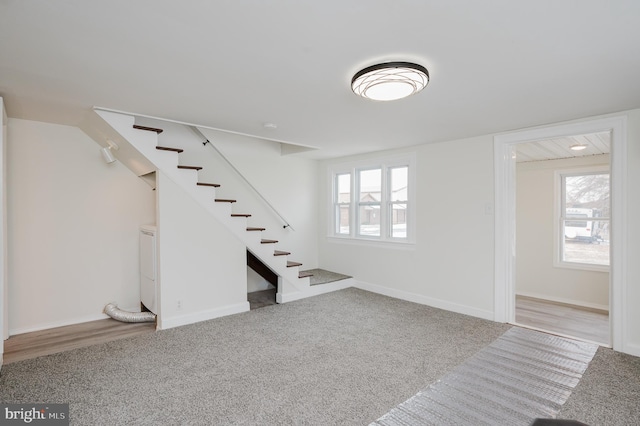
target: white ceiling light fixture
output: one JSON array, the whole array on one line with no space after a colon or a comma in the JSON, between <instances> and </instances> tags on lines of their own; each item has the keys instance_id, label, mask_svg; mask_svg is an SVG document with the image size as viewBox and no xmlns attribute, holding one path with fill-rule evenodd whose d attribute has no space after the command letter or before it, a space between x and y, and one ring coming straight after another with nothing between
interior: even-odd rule
<instances>
[{"instance_id":1,"label":"white ceiling light fixture","mask_svg":"<svg viewBox=\"0 0 640 426\"><path fill-rule=\"evenodd\" d=\"M587 145L585 144L575 144L570 146L570 149L575 151L579 151L583 150L587 148Z\"/></svg>"},{"instance_id":2,"label":"white ceiling light fixture","mask_svg":"<svg viewBox=\"0 0 640 426\"><path fill-rule=\"evenodd\" d=\"M351 86L354 93L367 99L379 101L390 101L404 98L419 92L429 83L429 74L427 69L423 66L414 63L406 62L388 62L367 67L356 73L352 79Z\"/></svg>"}]
</instances>

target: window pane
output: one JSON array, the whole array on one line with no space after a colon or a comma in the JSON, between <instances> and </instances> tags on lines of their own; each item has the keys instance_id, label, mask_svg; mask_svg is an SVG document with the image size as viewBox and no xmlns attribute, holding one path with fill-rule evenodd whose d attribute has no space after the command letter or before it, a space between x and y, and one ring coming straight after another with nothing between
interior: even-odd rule
<instances>
[{"instance_id":1,"label":"window pane","mask_svg":"<svg viewBox=\"0 0 640 426\"><path fill-rule=\"evenodd\" d=\"M587 174L576 176L565 176L565 206L569 215L569 209L583 209L583 211L573 213L580 214L586 214L590 217L610 217L610 181L608 172L599 174Z\"/></svg>"},{"instance_id":2,"label":"window pane","mask_svg":"<svg viewBox=\"0 0 640 426\"><path fill-rule=\"evenodd\" d=\"M337 182L337 186L336 190L337 202L340 203L350 203L350 198L351 182L350 184L351 174L341 174L336 176Z\"/></svg>"},{"instance_id":3,"label":"window pane","mask_svg":"<svg viewBox=\"0 0 640 426\"><path fill-rule=\"evenodd\" d=\"M336 214L336 228L335 232L338 234L342 234L349 235L350 231L349 226L349 210L350 210L348 205L337 205L336 208L337 209Z\"/></svg>"},{"instance_id":4,"label":"window pane","mask_svg":"<svg viewBox=\"0 0 640 426\"><path fill-rule=\"evenodd\" d=\"M391 175L391 181L390 186L391 188L390 201L407 201L408 199L407 188L408 190L408 167L404 166L405 167L398 167L390 169Z\"/></svg>"},{"instance_id":5,"label":"window pane","mask_svg":"<svg viewBox=\"0 0 640 426\"><path fill-rule=\"evenodd\" d=\"M391 205L392 207L391 218L392 222L391 231L391 236L394 238L406 238L407 234L407 205L405 204L395 203Z\"/></svg>"},{"instance_id":6,"label":"window pane","mask_svg":"<svg viewBox=\"0 0 640 426\"><path fill-rule=\"evenodd\" d=\"M362 205L359 209L359 235L366 236L380 236L380 205Z\"/></svg>"},{"instance_id":7,"label":"window pane","mask_svg":"<svg viewBox=\"0 0 640 426\"><path fill-rule=\"evenodd\" d=\"M359 172L359 201L364 202L379 202L381 199L381 169L374 169L370 170L363 170Z\"/></svg>"},{"instance_id":8,"label":"window pane","mask_svg":"<svg viewBox=\"0 0 640 426\"><path fill-rule=\"evenodd\" d=\"M599 265L609 265L609 221L597 221L587 220L583 221L565 220L564 225L563 254L563 261L569 262Z\"/></svg>"}]
</instances>

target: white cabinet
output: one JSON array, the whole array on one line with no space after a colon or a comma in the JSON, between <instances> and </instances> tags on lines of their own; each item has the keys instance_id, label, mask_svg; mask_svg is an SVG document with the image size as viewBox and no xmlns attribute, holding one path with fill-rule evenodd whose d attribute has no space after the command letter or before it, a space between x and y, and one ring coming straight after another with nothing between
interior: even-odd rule
<instances>
[{"instance_id":1,"label":"white cabinet","mask_svg":"<svg viewBox=\"0 0 640 426\"><path fill-rule=\"evenodd\" d=\"M158 313L158 298L156 248L156 227L151 225L145 225L140 228L140 286L141 301L147 309L157 315Z\"/></svg>"}]
</instances>

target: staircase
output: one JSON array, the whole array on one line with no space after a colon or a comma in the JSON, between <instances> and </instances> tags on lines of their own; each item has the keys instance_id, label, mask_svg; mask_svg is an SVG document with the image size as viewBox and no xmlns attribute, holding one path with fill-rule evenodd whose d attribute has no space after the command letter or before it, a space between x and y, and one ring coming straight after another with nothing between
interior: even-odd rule
<instances>
[{"instance_id":1,"label":"staircase","mask_svg":"<svg viewBox=\"0 0 640 426\"><path fill-rule=\"evenodd\" d=\"M309 274L300 272L301 263L288 260L289 252L279 249L277 240L264 238L265 228L247 225L252 214L241 212L233 212L233 206L236 200L216 197L216 190L221 186L216 183L200 182L198 174L202 167L198 165L180 164L180 155L184 149L158 145L158 135L164 131L158 128L136 125L134 116L126 114L96 109L95 113L102 119L102 135L116 131L118 143L128 145L124 150L120 148L119 153L128 152L133 159L129 161L124 157L121 161L139 176L152 173L156 170L160 170L192 197L214 217L240 239L250 253L256 257L278 276L277 295L276 302L281 303L312 295Z\"/></svg>"}]
</instances>

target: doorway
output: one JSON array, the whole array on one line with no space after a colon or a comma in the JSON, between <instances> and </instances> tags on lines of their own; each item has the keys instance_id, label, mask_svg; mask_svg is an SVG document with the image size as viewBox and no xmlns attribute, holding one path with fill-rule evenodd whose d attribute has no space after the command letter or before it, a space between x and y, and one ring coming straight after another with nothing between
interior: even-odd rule
<instances>
[{"instance_id":1,"label":"doorway","mask_svg":"<svg viewBox=\"0 0 640 426\"><path fill-rule=\"evenodd\" d=\"M609 317L610 207L610 147L611 131L600 132L516 144L515 209L516 228L515 245L515 324L559 335L591 341L606 346L610 345Z\"/></svg>"},{"instance_id":2,"label":"doorway","mask_svg":"<svg viewBox=\"0 0 640 426\"><path fill-rule=\"evenodd\" d=\"M615 350L623 351L625 346L623 329L624 329L625 308L623 295L626 285L624 258L614 254L622 253L626 243L626 216L624 206L626 140L626 117L613 117L521 131L494 136L495 190L495 266L494 319L499 322L515 323L516 267L516 168L517 144L601 132L611 132L611 221L617 225L611 228L610 242L612 255L610 261L609 301L611 344Z\"/></svg>"}]
</instances>

